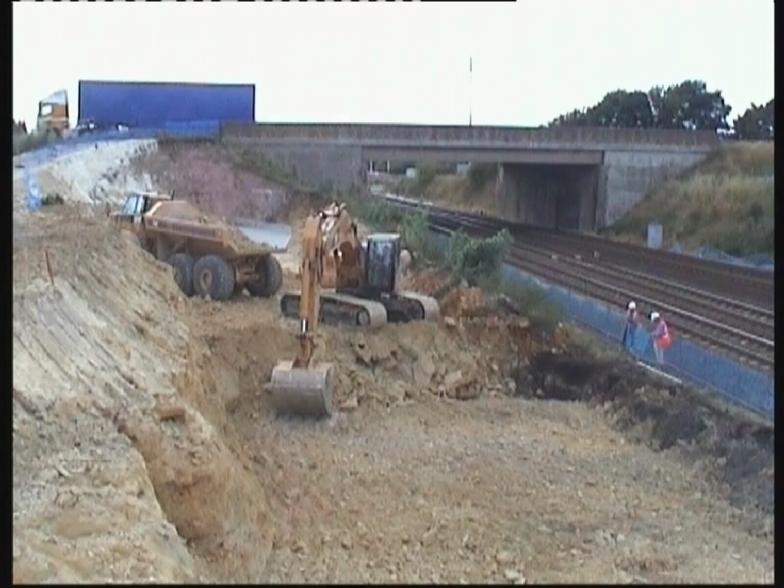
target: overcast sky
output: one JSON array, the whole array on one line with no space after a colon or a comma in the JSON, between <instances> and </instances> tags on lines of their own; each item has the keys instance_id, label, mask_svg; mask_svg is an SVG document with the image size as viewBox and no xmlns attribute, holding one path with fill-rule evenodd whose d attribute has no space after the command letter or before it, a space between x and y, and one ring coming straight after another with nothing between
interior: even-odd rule
<instances>
[{"instance_id":1,"label":"overcast sky","mask_svg":"<svg viewBox=\"0 0 784 588\"><path fill-rule=\"evenodd\" d=\"M765 103L774 96L774 25L773 0L522 0L515 3L202 3L13 3L13 116L34 127L38 100L56 90L67 89L73 124L77 114L78 79L256 83L256 120L272 122L355 122L467 124L471 103L474 124L525 126L544 124L568 110L597 103L607 91L641 89L702 78L711 90L720 89L732 109L730 120L754 103ZM473 78L469 85L468 63L473 56Z\"/></svg>"}]
</instances>

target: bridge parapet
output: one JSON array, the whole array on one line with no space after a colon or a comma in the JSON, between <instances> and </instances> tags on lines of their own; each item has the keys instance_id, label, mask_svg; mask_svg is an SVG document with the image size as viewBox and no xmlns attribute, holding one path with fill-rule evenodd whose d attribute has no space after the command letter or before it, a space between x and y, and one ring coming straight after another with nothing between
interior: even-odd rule
<instances>
[{"instance_id":1,"label":"bridge parapet","mask_svg":"<svg viewBox=\"0 0 784 588\"><path fill-rule=\"evenodd\" d=\"M298 140L352 142L363 144L392 143L469 144L527 147L533 148L549 144L570 144L587 148L593 145L600 145L604 148L613 145L631 146L635 145L703 148L710 149L720 144L716 134L708 131L688 131L664 129L624 129L597 127L585 127L525 128L521 127L392 125L382 124L328 124L261 123L253 125L241 123L224 123L222 130L223 136L264 140Z\"/></svg>"}]
</instances>

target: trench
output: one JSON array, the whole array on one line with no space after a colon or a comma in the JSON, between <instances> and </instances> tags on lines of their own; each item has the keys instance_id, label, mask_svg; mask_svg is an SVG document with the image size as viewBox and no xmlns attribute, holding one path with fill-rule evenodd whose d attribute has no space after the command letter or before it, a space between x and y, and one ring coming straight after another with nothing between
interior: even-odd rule
<instances>
[{"instance_id":1,"label":"trench","mask_svg":"<svg viewBox=\"0 0 784 588\"><path fill-rule=\"evenodd\" d=\"M719 402L708 402L704 394L686 386L653 376L632 362L624 360L597 360L576 348L565 354L541 353L534 357L529 370L515 374L517 395L524 397L586 403L606 413L617 428L636 441L643 443L655 451L673 450L683 459L693 462L699 460L708 461L707 474L717 483L728 487L726 494L732 504L768 516L774 513L774 430L772 425L761 419L735 411Z\"/></svg>"}]
</instances>

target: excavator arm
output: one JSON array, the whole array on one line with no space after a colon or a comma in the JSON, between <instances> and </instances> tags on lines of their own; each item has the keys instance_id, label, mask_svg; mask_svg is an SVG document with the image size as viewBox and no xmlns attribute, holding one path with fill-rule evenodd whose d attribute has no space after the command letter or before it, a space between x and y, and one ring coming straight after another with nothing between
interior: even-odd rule
<instances>
[{"instance_id":1,"label":"excavator arm","mask_svg":"<svg viewBox=\"0 0 784 588\"><path fill-rule=\"evenodd\" d=\"M323 251L322 224L326 217L323 211L309 217L306 221L302 237L301 286L299 313L298 349L294 361L281 361L273 369L269 388L271 401L276 413L298 416L318 418L331 415L332 409L332 365L326 362L311 367L311 360L315 346L313 334L318 324L320 291L323 268Z\"/></svg>"},{"instance_id":2,"label":"excavator arm","mask_svg":"<svg viewBox=\"0 0 784 588\"><path fill-rule=\"evenodd\" d=\"M317 326L319 313L319 294L323 270L322 257L322 227L323 215L319 213L309 217L306 221L302 238L302 246L303 254L300 271L301 278L300 311L299 309L300 329L298 334L299 344L298 352L293 363L293 367L300 368L308 368L314 349L313 332Z\"/></svg>"}]
</instances>

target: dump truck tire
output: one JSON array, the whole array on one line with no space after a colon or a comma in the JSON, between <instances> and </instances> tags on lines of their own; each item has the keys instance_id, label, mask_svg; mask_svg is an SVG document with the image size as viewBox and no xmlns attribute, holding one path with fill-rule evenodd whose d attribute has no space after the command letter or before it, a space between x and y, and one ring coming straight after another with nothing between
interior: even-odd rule
<instances>
[{"instance_id":1,"label":"dump truck tire","mask_svg":"<svg viewBox=\"0 0 784 588\"><path fill-rule=\"evenodd\" d=\"M179 253L171 255L166 262L175 269L175 281L183 293L187 296L192 296L193 292L193 284L194 262L192 256L186 253Z\"/></svg>"},{"instance_id":2,"label":"dump truck tire","mask_svg":"<svg viewBox=\"0 0 784 588\"><path fill-rule=\"evenodd\" d=\"M234 291L235 283L234 268L218 255L206 255L195 262L193 273L193 284L195 292L200 296L205 297L209 295L212 300L227 300Z\"/></svg>"},{"instance_id":3,"label":"dump truck tire","mask_svg":"<svg viewBox=\"0 0 784 588\"><path fill-rule=\"evenodd\" d=\"M277 293L282 284L282 268L279 262L273 255L269 255L262 258L259 262L258 266L258 271L261 276L259 280L248 283L248 290L253 296L262 297L270 297Z\"/></svg>"}]
</instances>

